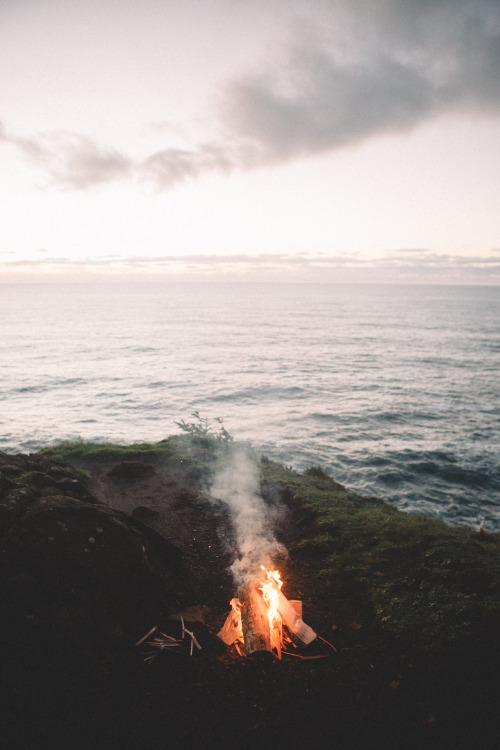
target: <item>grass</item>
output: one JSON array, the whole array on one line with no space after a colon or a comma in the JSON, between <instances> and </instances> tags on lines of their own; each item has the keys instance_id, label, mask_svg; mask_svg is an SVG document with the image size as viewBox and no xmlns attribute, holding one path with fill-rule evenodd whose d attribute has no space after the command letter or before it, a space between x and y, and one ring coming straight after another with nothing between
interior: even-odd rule
<instances>
[{"instance_id":1,"label":"grass","mask_svg":"<svg viewBox=\"0 0 500 750\"><path fill-rule=\"evenodd\" d=\"M153 462L157 460L165 460L189 463L195 468L203 470L209 469L226 446L209 436L183 434L171 436L157 443L136 443L129 445L110 443L95 443L83 441L64 442L44 449L38 454L42 457L63 465L81 461L113 462L134 461L142 461Z\"/></svg>"},{"instance_id":2,"label":"grass","mask_svg":"<svg viewBox=\"0 0 500 750\"><path fill-rule=\"evenodd\" d=\"M261 464L263 481L281 483L298 501L314 515L315 523L300 544L303 553L315 558L326 585L336 586L339 581L348 581L366 591L378 625L393 635L432 650L447 645L463 645L468 639L494 632L500 621L500 535L475 531L469 528L453 527L432 519L402 512L379 499L362 497L335 482L316 466L301 474L264 458ZM187 462L199 469L210 470L230 443L223 434L205 434L196 422L193 427L185 425L184 434L170 437L156 444L141 443L128 446L115 444L65 443L43 450L41 455L63 464L80 459L111 461L164 459Z\"/></svg>"},{"instance_id":3,"label":"grass","mask_svg":"<svg viewBox=\"0 0 500 750\"><path fill-rule=\"evenodd\" d=\"M346 578L365 587L380 626L398 636L431 650L452 645L464 645L469 638L495 632L500 620L500 535L484 533L461 527L452 527L430 518L404 513L378 499L365 498L347 490L329 478L321 469L313 468L300 475L273 462L265 461L263 467L265 479L283 482L306 507L313 511L316 517L315 532L303 540L301 546L304 552L315 557L320 565L323 578L331 584Z\"/></svg>"},{"instance_id":4,"label":"grass","mask_svg":"<svg viewBox=\"0 0 500 750\"><path fill-rule=\"evenodd\" d=\"M95 443L82 441L72 442L64 442L41 451L40 455L62 463L85 459L99 461L152 460L156 458L171 458L175 460L189 460L195 465L204 467L212 463L216 456L233 442L233 438L225 428L221 418L215 419L217 426L213 426L196 411L192 414L193 422L180 421L176 423L183 434L171 436L157 443L140 443L129 445L110 443Z\"/></svg>"},{"instance_id":5,"label":"grass","mask_svg":"<svg viewBox=\"0 0 500 750\"><path fill-rule=\"evenodd\" d=\"M105 462L110 461L138 460L151 459L157 456L168 456L172 454L173 450L169 439L155 444L147 443L140 443L129 445L123 445L111 443L94 443L82 441L70 442L65 442L43 449L39 455L63 464L76 459L85 459Z\"/></svg>"}]
</instances>

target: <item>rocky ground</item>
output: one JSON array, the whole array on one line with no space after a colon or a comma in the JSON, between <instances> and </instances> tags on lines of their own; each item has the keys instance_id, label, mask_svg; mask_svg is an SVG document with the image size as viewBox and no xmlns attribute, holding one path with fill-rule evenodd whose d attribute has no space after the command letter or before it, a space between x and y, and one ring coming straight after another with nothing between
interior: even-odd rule
<instances>
[{"instance_id":1,"label":"rocky ground","mask_svg":"<svg viewBox=\"0 0 500 750\"><path fill-rule=\"evenodd\" d=\"M315 517L282 483L264 482L261 493L278 520L277 532L290 554L282 563L285 596L303 601L304 619L322 638L280 661L266 653L240 659L215 636L226 616L235 589L227 569L231 561L228 521L222 508L213 506L204 490L203 473L191 463L172 460L125 461L80 459L69 468L43 457L0 454L0 501L2 626L1 631L3 746L7 748L247 748L302 748L308 744L320 748L492 748L498 745L499 641L476 642L458 652L427 653L381 629L363 587L347 579L327 581L319 575L319 561L298 543L314 530ZM190 637L179 648L165 650L150 664L143 662L149 647L135 645L153 626L177 639L181 636L180 613L203 648L190 655Z\"/></svg>"}]
</instances>

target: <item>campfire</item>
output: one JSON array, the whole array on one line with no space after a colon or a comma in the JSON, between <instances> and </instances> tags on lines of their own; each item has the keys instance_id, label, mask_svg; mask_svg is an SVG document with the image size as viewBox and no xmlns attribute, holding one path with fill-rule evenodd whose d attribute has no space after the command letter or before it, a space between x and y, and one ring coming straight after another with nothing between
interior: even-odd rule
<instances>
[{"instance_id":1,"label":"campfire","mask_svg":"<svg viewBox=\"0 0 500 750\"><path fill-rule=\"evenodd\" d=\"M229 569L238 588L236 597L231 600L231 610L218 636L228 646L234 646L238 654L248 656L256 652L269 652L281 659L282 653L292 653L299 639L305 646L315 640L317 635L302 619L302 603L298 601L288 601L282 592L282 582L280 573L272 568L271 560L282 559L288 554L282 543L275 536L274 525L279 515L274 514L272 504L261 496L260 467L259 457L248 444L235 445L228 450L220 470L216 473L210 486L210 495L214 503L225 506L228 510L232 534L231 547L235 555ZM318 658L310 656L300 658Z\"/></svg>"},{"instance_id":2,"label":"campfire","mask_svg":"<svg viewBox=\"0 0 500 750\"><path fill-rule=\"evenodd\" d=\"M231 600L231 611L218 635L227 646L234 645L239 654L248 656L259 651L273 652L280 660L285 648L294 644L294 636L307 645L316 638L316 633L302 621L302 601L286 600L281 590L283 584L279 571L268 571L262 568L262 576L246 583L239 588L237 597Z\"/></svg>"}]
</instances>

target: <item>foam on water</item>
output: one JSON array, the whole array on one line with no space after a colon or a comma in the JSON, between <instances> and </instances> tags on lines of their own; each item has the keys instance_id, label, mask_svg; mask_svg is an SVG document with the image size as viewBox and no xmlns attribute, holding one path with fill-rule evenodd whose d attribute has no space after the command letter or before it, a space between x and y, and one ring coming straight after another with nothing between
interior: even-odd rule
<instances>
[{"instance_id":1,"label":"foam on water","mask_svg":"<svg viewBox=\"0 0 500 750\"><path fill-rule=\"evenodd\" d=\"M500 529L500 386L500 287L429 287L302 285L136 285L1 285L0 312L2 323L0 450L31 451L65 439L109 440L127 443L142 440L157 441L177 430L175 422L198 410L207 418L224 417L226 427L239 439L248 439L271 457L300 469L320 463L336 480L362 492L379 495L408 511L425 513L455 523Z\"/></svg>"}]
</instances>

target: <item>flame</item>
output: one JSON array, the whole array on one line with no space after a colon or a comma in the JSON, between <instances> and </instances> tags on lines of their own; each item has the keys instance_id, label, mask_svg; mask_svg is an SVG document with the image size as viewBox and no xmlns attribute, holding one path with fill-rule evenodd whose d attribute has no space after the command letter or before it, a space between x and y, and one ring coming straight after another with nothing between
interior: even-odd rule
<instances>
[{"instance_id":1,"label":"flame","mask_svg":"<svg viewBox=\"0 0 500 750\"><path fill-rule=\"evenodd\" d=\"M267 582L262 582L261 590L268 609L268 616L270 627L272 628L277 619L280 619L277 608L278 594L283 584L279 571L266 571L262 565L262 571L263 569L267 576Z\"/></svg>"},{"instance_id":2,"label":"flame","mask_svg":"<svg viewBox=\"0 0 500 750\"><path fill-rule=\"evenodd\" d=\"M282 620L278 610L278 603L279 593L283 584L279 571L267 571L262 565L261 567L267 577L267 582L263 581L260 588L265 604L266 602L271 639L271 648L276 650L280 659L281 657L281 650L283 641Z\"/></svg>"}]
</instances>

